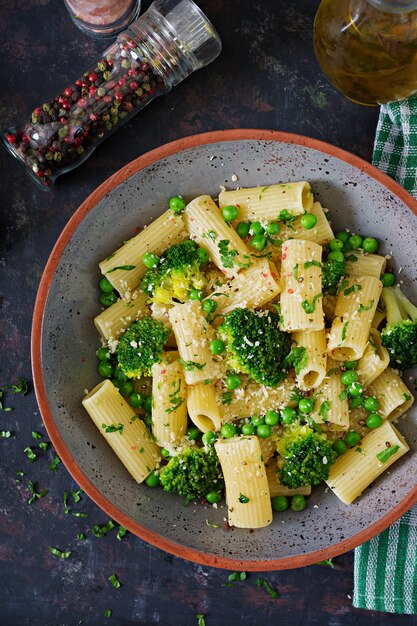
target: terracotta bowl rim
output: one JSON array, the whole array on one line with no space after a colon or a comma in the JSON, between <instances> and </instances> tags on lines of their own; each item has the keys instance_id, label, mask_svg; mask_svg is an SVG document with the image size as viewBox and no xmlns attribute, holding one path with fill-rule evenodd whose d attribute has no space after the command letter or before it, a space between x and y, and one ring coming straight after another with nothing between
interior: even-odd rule
<instances>
[{"instance_id":1,"label":"terracotta bowl rim","mask_svg":"<svg viewBox=\"0 0 417 626\"><path fill-rule=\"evenodd\" d=\"M250 140L267 141L295 144L316 150L346 162L377 181L393 193L417 216L417 203L409 193L397 183L379 170L359 157L340 148L319 140L296 134L271 130L247 129L229 129L198 134L179 139L163 145L144 154L127 164L97 187L79 207L63 229L50 255L40 282L33 314L31 344L32 368L35 393L46 429L58 455L74 479L92 500L113 519L133 533L149 543L169 553L200 564L233 570L265 571L290 569L310 565L339 555L365 542L384 530L403 515L417 500L417 486L413 487L408 495L395 507L378 521L348 539L326 548L300 555L270 560L235 559L210 554L178 544L147 528L134 521L102 495L82 471L68 449L59 432L49 405L42 368L41 343L42 326L45 307L50 287L57 267L66 245L86 215L113 189L132 175L161 159L194 147L213 143Z\"/></svg>"}]
</instances>

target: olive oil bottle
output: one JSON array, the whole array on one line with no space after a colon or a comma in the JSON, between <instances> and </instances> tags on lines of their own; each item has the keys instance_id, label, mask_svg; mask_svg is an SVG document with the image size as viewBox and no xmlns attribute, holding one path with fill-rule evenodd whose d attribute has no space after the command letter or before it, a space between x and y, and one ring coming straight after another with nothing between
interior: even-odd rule
<instances>
[{"instance_id":1,"label":"olive oil bottle","mask_svg":"<svg viewBox=\"0 0 417 626\"><path fill-rule=\"evenodd\" d=\"M417 91L417 0L322 0L317 12L314 24L314 46L317 59L323 71L334 86L350 99L360 104L375 105L406 98Z\"/></svg>"}]
</instances>

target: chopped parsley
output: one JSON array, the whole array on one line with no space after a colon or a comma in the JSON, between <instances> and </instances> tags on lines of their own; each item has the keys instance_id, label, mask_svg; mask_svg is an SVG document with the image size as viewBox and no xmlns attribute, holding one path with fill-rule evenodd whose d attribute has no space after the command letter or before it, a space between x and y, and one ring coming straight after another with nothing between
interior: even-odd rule
<instances>
[{"instance_id":1,"label":"chopped parsley","mask_svg":"<svg viewBox=\"0 0 417 626\"><path fill-rule=\"evenodd\" d=\"M407 400L407 402L412 400L412 399L411 395L407 394L408 393L403 393L403 397L406 402Z\"/></svg>"},{"instance_id":2,"label":"chopped parsley","mask_svg":"<svg viewBox=\"0 0 417 626\"><path fill-rule=\"evenodd\" d=\"M31 496L28 501L28 505L33 503L39 499L43 498L48 492L47 488L39 492L37 491L35 483L31 480L29 483L29 489Z\"/></svg>"},{"instance_id":3,"label":"chopped parsley","mask_svg":"<svg viewBox=\"0 0 417 626\"><path fill-rule=\"evenodd\" d=\"M109 531L113 529L115 527L115 523L111 520L110 520L105 524L99 524L95 525L91 528L91 532L93 533L95 537L100 538L101 538L107 535Z\"/></svg>"},{"instance_id":4,"label":"chopped parsley","mask_svg":"<svg viewBox=\"0 0 417 626\"><path fill-rule=\"evenodd\" d=\"M355 255L352 254L345 257L346 261L355 262L359 261L358 260L358 257Z\"/></svg>"},{"instance_id":5,"label":"chopped parsley","mask_svg":"<svg viewBox=\"0 0 417 626\"><path fill-rule=\"evenodd\" d=\"M60 458L56 455L52 461L49 466L49 470L54 471L56 471L57 467L61 462Z\"/></svg>"},{"instance_id":6,"label":"chopped parsley","mask_svg":"<svg viewBox=\"0 0 417 626\"><path fill-rule=\"evenodd\" d=\"M361 303L358 309L358 312L359 314L364 311L368 311L371 310L374 304L374 300L372 299L367 307Z\"/></svg>"},{"instance_id":7,"label":"chopped parsley","mask_svg":"<svg viewBox=\"0 0 417 626\"><path fill-rule=\"evenodd\" d=\"M208 232L203 234L203 237L208 238L209 238L213 241L215 241L217 237L217 233L213 230L209 230Z\"/></svg>"},{"instance_id":8,"label":"chopped parsley","mask_svg":"<svg viewBox=\"0 0 417 626\"><path fill-rule=\"evenodd\" d=\"M44 451L47 451L49 449L50 445L50 443L48 442L42 442L40 443L39 444L39 448Z\"/></svg>"},{"instance_id":9,"label":"chopped parsley","mask_svg":"<svg viewBox=\"0 0 417 626\"><path fill-rule=\"evenodd\" d=\"M123 432L124 425L120 423L116 426L112 424L111 425L107 425L103 423L102 426L106 433L112 433L119 432L121 436Z\"/></svg>"},{"instance_id":10,"label":"chopped parsley","mask_svg":"<svg viewBox=\"0 0 417 626\"><path fill-rule=\"evenodd\" d=\"M318 565L324 565L329 567L334 568L335 566L332 559L331 558L315 563Z\"/></svg>"},{"instance_id":11,"label":"chopped parsley","mask_svg":"<svg viewBox=\"0 0 417 626\"><path fill-rule=\"evenodd\" d=\"M340 401L344 401L348 396L348 392L347 389L344 389L338 396L338 397Z\"/></svg>"},{"instance_id":12,"label":"chopped parsley","mask_svg":"<svg viewBox=\"0 0 417 626\"><path fill-rule=\"evenodd\" d=\"M206 365L206 363L201 364L193 361L184 361L184 360L180 358L179 361L186 371L192 371L195 369L202 370Z\"/></svg>"},{"instance_id":13,"label":"chopped parsley","mask_svg":"<svg viewBox=\"0 0 417 626\"><path fill-rule=\"evenodd\" d=\"M390 458L397 453L401 446L397 445L395 446L390 446L380 452L376 454L376 458L382 463L386 463L389 459Z\"/></svg>"},{"instance_id":14,"label":"chopped parsley","mask_svg":"<svg viewBox=\"0 0 417 626\"><path fill-rule=\"evenodd\" d=\"M231 403L233 399L233 392L231 391L226 391L228 392L224 392L222 396L222 404L223 404L227 405Z\"/></svg>"},{"instance_id":15,"label":"chopped parsley","mask_svg":"<svg viewBox=\"0 0 417 626\"><path fill-rule=\"evenodd\" d=\"M287 356L285 360L287 363L293 366L295 370L297 375L300 374L301 370L307 365L308 357L307 351L305 347L299 346L292 347L290 352Z\"/></svg>"},{"instance_id":16,"label":"chopped parsley","mask_svg":"<svg viewBox=\"0 0 417 626\"><path fill-rule=\"evenodd\" d=\"M233 268L234 264L234 260L237 255L238 254L236 250L228 250L228 246L230 242L229 240L221 240L218 245L219 252L222 265L226 268Z\"/></svg>"},{"instance_id":17,"label":"chopped parsley","mask_svg":"<svg viewBox=\"0 0 417 626\"><path fill-rule=\"evenodd\" d=\"M328 400L326 400L321 403L320 407L319 412L320 417L322 417L323 421L327 421L327 417L330 409L331 407L331 402Z\"/></svg>"},{"instance_id":18,"label":"chopped parsley","mask_svg":"<svg viewBox=\"0 0 417 626\"><path fill-rule=\"evenodd\" d=\"M343 292L345 296L347 296L358 291L362 289L362 287L360 284L356 284L356 283L345 289L344 290Z\"/></svg>"},{"instance_id":19,"label":"chopped parsley","mask_svg":"<svg viewBox=\"0 0 417 626\"><path fill-rule=\"evenodd\" d=\"M228 575L228 582L231 583L237 581L243 582L242 581L246 580L247 576L246 572L242 571L244 572L234 572Z\"/></svg>"},{"instance_id":20,"label":"chopped parsley","mask_svg":"<svg viewBox=\"0 0 417 626\"><path fill-rule=\"evenodd\" d=\"M274 590L271 586L265 579L261 578L256 578L254 582L255 586L259 588L264 588L268 594L270 598L274 599L278 599L279 595L278 591Z\"/></svg>"},{"instance_id":21,"label":"chopped parsley","mask_svg":"<svg viewBox=\"0 0 417 626\"><path fill-rule=\"evenodd\" d=\"M15 434L10 431L6 430L0 430L0 438L8 438L15 437Z\"/></svg>"},{"instance_id":22,"label":"chopped parsley","mask_svg":"<svg viewBox=\"0 0 417 626\"><path fill-rule=\"evenodd\" d=\"M86 539L87 537L85 533L82 532L77 534L77 539L81 541L87 540Z\"/></svg>"},{"instance_id":23,"label":"chopped parsley","mask_svg":"<svg viewBox=\"0 0 417 626\"><path fill-rule=\"evenodd\" d=\"M340 293L349 285L349 281L346 279L344 279L340 284L337 291Z\"/></svg>"},{"instance_id":24,"label":"chopped parsley","mask_svg":"<svg viewBox=\"0 0 417 626\"><path fill-rule=\"evenodd\" d=\"M301 304L301 305L304 310L306 314L312 314L315 310L316 303L318 299L322 297L322 293L317 293L313 298L311 303L307 300L309 299L304 299Z\"/></svg>"},{"instance_id":25,"label":"chopped parsley","mask_svg":"<svg viewBox=\"0 0 417 626\"><path fill-rule=\"evenodd\" d=\"M339 374L339 368L337 367L333 367L335 368L331 368L326 374L326 376L330 377L331 376L334 374Z\"/></svg>"},{"instance_id":26,"label":"chopped parsley","mask_svg":"<svg viewBox=\"0 0 417 626\"><path fill-rule=\"evenodd\" d=\"M122 540L122 539L127 533L127 532L126 528L120 525L119 524L119 528L116 536L118 540Z\"/></svg>"},{"instance_id":27,"label":"chopped parsley","mask_svg":"<svg viewBox=\"0 0 417 626\"><path fill-rule=\"evenodd\" d=\"M239 502L244 504L249 502L250 500L250 498L243 494L240 494L239 497Z\"/></svg>"},{"instance_id":28,"label":"chopped parsley","mask_svg":"<svg viewBox=\"0 0 417 626\"><path fill-rule=\"evenodd\" d=\"M42 437L43 436L39 433L35 431L32 431L32 438L37 439L41 439Z\"/></svg>"},{"instance_id":29,"label":"chopped parsley","mask_svg":"<svg viewBox=\"0 0 417 626\"><path fill-rule=\"evenodd\" d=\"M32 462L36 460L37 456L34 452L31 447L30 448L29 446L25 448L24 451L30 461Z\"/></svg>"},{"instance_id":30,"label":"chopped parsley","mask_svg":"<svg viewBox=\"0 0 417 626\"><path fill-rule=\"evenodd\" d=\"M197 622L197 626L206 626L206 623L204 615L202 613L198 613L196 614Z\"/></svg>"},{"instance_id":31,"label":"chopped parsley","mask_svg":"<svg viewBox=\"0 0 417 626\"><path fill-rule=\"evenodd\" d=\"M104 617L108 618L112 616L112 609L108 608L106 609L105 609L104 613Z\"/></svg>"},{"instance_id":32,"label":"chopped parsley","mask_svg":"<svg viewBox=\"0 0 417 626\"><path fill-rule=\"evenodd\" d=\"M304 263L304 269L307 269L314 266L315 267L321 268L322 267L322 263L316 260L312 260Z\"/></svg>"},{"instance_id":33,"label":"chopped parsley","mask_svg":"<svg viewBox=\"0 0 417 626\"><path fill-rule=\"evenodd\" d=\"M117 270L122 270L129 271L135 269L136 266L134 265L125 265L123 266L117 266L106 272L106 274L111 273Z\"/></svg>"},{"instance_id":34,"label":"chopped parsley","mask_svg":"<svg viewBox=\"0 0 417 626\"><path fill-rule=\"evenodd\" d=\"M347 333L347 329L349 322L350 321L346 321L343 326L342 331L341 338L342 342L346 339Z\"/></svg>"},{"instance_id":35,"label":"chopped parsley","mask_svg":"<svg viewBox=\"0 0 417 626\"><path fill-rule=\"evenodd\" d=\"M298 280L299 274L299 265L298 263L294 265L293 272L293 276L295 280Z\"/></svg>"}]
</instances>

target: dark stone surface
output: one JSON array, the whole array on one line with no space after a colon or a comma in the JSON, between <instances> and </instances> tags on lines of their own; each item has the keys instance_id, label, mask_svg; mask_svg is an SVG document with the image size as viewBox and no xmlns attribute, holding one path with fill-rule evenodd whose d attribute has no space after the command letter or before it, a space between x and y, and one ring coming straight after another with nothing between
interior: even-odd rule
<instances>
[{"instance_id":1,"label":"dark stone surface","mask_svg":"<svg viewBox=\"0 0 417 626\"><path fill-rule=\"evenodd\" d=\"M47 440L33 391L23 399L9 391L5 403L15 407L14 412L0 412L0 428L14 431L16 438L1 441L0 538L0 626L47 626L107 623L103 610L113 608L113 617L107 622L121 626L134 624L197 625L196 612L205 614L207 626L248 624L323 625L417 624L417 617L393 616L357 610L351 607L353 553L337 558L335 570L321 566L262 574L281 593L276 601L254 586L255 574L231 587L224 586L228 572L192 564L159 551L130 534L118 542L115 530L102 540L94 537L88 529L108 519L86 496L71 509L89 514L85 519L64 514L63 492L78 488L61 463L56 472L48 470L54 452L42 452L33 464L26 458L24 447L39 444L31 436L32 429L41 432ZM323 139L370 160L378 110L359 107L347 101L330 87L315 63L311 41L312 23L318 0L260 1L201 0L200 4L218 28L224 44L222 56L209 67L192 76L170 94L154 103L102 145L83 166L58 180L52 192L41 192L11 157L1 148L0 247L0 343L1 349L0 386L17 380L20 375L30 380L30 330L32 310L41 273L59 233L81 202L108 176L139 155L169 140L209 130L243 127L280 129ZM73 25L62 3L57 0L10 0L0 5L1 103L1 127L23 120L27 112L81 73L107 44L87 37ZM44 498L29 506L29 479L50 491ZM62 560L49 554L48 546L73 551L70 559ZM122 583L121 589L113 589L107 578L115 572ZM78 532L87 532L87 541L76 540ZM16 482L16 471L25 471L20 483Z\"/></svg>"}]
</instances>

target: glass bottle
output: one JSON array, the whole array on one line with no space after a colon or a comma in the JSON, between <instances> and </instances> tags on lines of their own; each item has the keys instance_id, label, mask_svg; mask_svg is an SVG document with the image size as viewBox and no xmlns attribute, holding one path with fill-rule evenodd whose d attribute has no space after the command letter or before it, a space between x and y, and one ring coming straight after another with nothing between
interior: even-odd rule
<instances>
[{"instance_id":1,"label":"glass bottle","mask_svg":"<svg viewBox=\"0 0 417 626\"><path fill-rule=\"evenodd\" d=\"M417 91L417 0L322 0L317 12L314 24L314 46L317 59L323 71L334 86L350 99L360 104L375 105L406 98Z\"/></svg>"},{"instance_id":2,"label":"glass bottle","mask_svg":"<svg viewBox=\"0 0 417 626\"><path fill-rule=\"evenodd\" d=\"M221 50L221 40L212 25L193 0L155 0L149 10L118 35L117 39L83 75L65 88L57 95L34 109L25 123L17 128L10 128L2 133L2 137L9 150L25 165L27 170L42 188L48 188L58 176L76 167L88 158L96 146L156 97L166 93L196 70L208 64L216 58Z\"/></svg>"},{"instance_id":3,"label":"glass bottle","mask_svg":"<svg viewBox=\"0 0 417 626\"><path fill-rule=\"evenodd\" d=\"M119 32L127 27L139 14L141 6L141 0L64 0L65 5L72 18L75 25L87 34L96 37L109 37Z\"/></svg>"}]
</instances>

